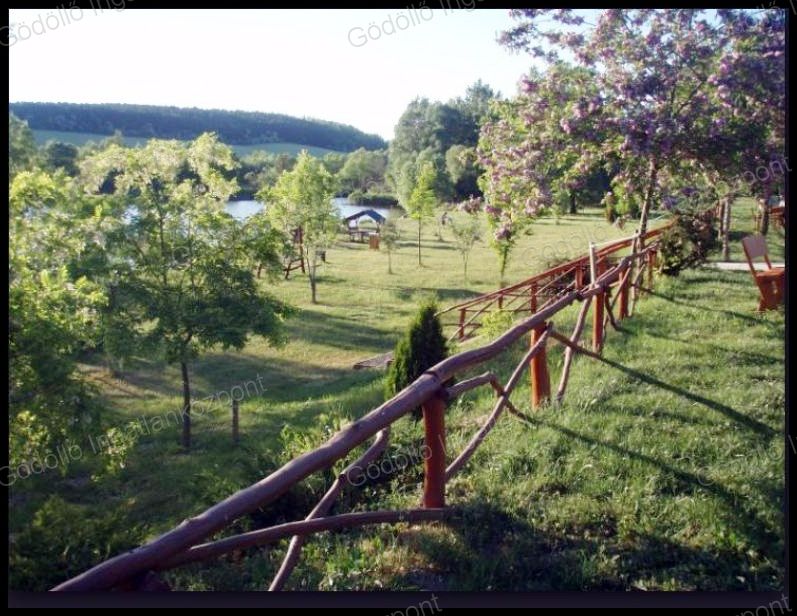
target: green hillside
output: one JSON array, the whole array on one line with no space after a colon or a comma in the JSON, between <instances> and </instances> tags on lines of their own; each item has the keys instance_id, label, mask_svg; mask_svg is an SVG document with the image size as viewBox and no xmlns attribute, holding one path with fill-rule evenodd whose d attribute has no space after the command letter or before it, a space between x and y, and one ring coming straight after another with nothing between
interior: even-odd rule
<instances>
[{"instance_id":1,"label":"green hillside","mask_svg":"<svg viewBox=\"0 0 797 616\"><path fill-rule=\"evenodd\" d=\"M242 157L258 150L275 153L284 153L295 154L304 149L314 156L322 156L335 150L314 146L309 146L296 143L280 142L262 143L246 145L230 145L237 155ZM81 146L90 141L98 142L107 139L109 135L93 133L32 129L36 142L40 145L52 140ZM138 137L122 137L126 146L136 146L146 142L148 138Z\"/></svg>"}]
</instances>

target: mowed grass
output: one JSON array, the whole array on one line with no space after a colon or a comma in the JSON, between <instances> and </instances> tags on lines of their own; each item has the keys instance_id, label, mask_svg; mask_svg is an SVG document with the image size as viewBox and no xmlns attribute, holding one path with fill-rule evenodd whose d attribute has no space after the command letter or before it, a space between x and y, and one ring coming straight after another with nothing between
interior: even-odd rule
<instances>
[{"instance_id":1,"label":"mowed grass","mask_svg":"<svg viewBox=\"0 0 797 616\"><path fill-rule=\"evenodd\" d=\"M243 157L257 151L261 151L278 154L282 153L297 154L302 150L307 150L312 156L321 157L336 150L315 146L311 146L286 142L274 142L245 145L229 145L238 156ZM97 143L107 139L110 135L80 132L33 129L32 131L37 144L42 145L51 140L81 146L91 141ZM130 147L136 147L146 144L149 138L137 137L123 137L124 145Z\"/></svg>"},{"instance_id":2,"label":"mowed grass","mask_svg":"<svg viewBox=\"0 0 797 616\"><path fill-rule=\"evenodd\" d=\"M530 410L528 380L524 378L512 398L528 419L504 416L468 464L447 487L453 519L438 524L384 526L315 536L309 540L287 589L608 590L639 589L777 589L783 584L784 311L756 315L757 294L748 273L699 270L656 281L655 294L643 297L621 332L609 331L603 360L576 358L564 405ZM194 449L181 454L176 422L139 439L122 468L100 470L109 458L84 446L85 456L63 477L54 470L11 487L11 588L45 589L102 560L159 534L324 441L336 429L382 402L382 370L352 371L353 362L390 350L412 316L418 294L436 293L443 306L497 287L497 259L486 244L473 249L467 284L448 228L439 242L429 224L422 235L423 267L418 267L414 222L404 220L402 248L393 257L394 275L387 274L387 255L361 244L342 242L328 252L319 287L319 305L310 305L307 278L298 274L270 289L301 309L288 325L291 342L275 350L254 339L242 352L208 353L192 367L196 399L258 382L258 395L247 395L241 405L241 445L232 447L228 409L221 405L194 425ZM116 380L99 364L85 368L100 385L114 424L173 415L180 407L179 371L140 357ZM540 220L516 248L506 277L511 283L530 276L552 262L584 253L588 240L603 241L630 233L607 225L596 209L573 216ZM265 590L278 567L288 541L168 573L173 588L191 590ZM417 507L420 499L420 464L349 490L334 511ZM305 517L332 478L330 473L313 476L272 505L238 521L226 534ZM457 454L487 415L494 399L482 389L454 403L446 414L449 456ZM388 460L418 459L423 429L409 418L395 424ZM528 342L522 342L489 365L505 382ZM549 350L552 383L555 389L563 360L560 347ZM555 317L556 328L568 333L578 308L574 306ZM747 232L748 222L739 214L733 230Z\"/></svg>"}]
</instances>

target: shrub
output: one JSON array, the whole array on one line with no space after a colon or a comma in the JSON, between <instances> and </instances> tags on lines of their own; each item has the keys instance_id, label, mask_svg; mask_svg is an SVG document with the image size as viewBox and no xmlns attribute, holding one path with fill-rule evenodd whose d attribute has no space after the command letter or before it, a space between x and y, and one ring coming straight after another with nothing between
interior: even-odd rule
<instances>
[{"instance_id":1,"label":"shrub","mask_svg":"<svg viewBox=\"0 0 797 616\"><path fill-rule=\"evenodd\" d=\"M439 319L436 315L437 309L436 301L425 301L420 307L419 311L407 332L396 345L392 362L386 375L385 390L386 399L390 398L410 384L426 370L443 360L448 354L447 344L443 336L442 327ZM413 414L416 419L420 419L421 413L420 409L414 409Z\"/></svg>"},{"instance_id":2,"label":"shrub","mask_svg":"<svg viewBox=\"0 0 797 616\"><path fill-rule=\"evenodd\" d=\"M503 334L512 326L514 318L511 311L500 310L486 314L482 320L482 333L491 340Z\"/></svg>"},{"instance_id":3,"label":"shrub","mask_svg":"<svg viewBox=\"0 0 797 616\"><path fill-rule=\"evenodd\" d=\"M716 247L716 230L714 224L714 215L710 209L702 212L692 213L680 213L676 214L672 225L661 235L659 271L665 275L674 276L678 275L683 269L696 267L705 262L711 250Z\"/></svg>"}]
</instances>

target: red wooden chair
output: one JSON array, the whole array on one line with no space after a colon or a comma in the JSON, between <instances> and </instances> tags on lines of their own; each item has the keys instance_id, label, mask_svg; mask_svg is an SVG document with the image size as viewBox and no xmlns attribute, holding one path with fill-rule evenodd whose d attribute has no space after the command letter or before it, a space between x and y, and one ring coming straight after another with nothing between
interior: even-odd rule
<instances>
[{"instance_id":1,"label":"red wooden chair","mask_svg":"<svg viewBox=\"0 0 797 616\"><path fill-rule=\"evenodd\" d=\"M758 310L775 309L783 300L785 281L785 268L773 268L769 259L765 239L761 234L755 234L742 239L743 248L752 274L761 294ZM767 270L756 270L754 260L762 256L767 266Z\"/></svg>"}]
</instances>

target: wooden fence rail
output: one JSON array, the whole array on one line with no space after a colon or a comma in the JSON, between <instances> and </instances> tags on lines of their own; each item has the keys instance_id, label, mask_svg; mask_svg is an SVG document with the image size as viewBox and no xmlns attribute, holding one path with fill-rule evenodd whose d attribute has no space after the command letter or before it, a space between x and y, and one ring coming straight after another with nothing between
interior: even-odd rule
<instances>
[{"instance_id":1,"label":"wooden fence rail","mask_svg":"<svg viewBox=\"0 0 797 616\"><path fill-rule=\"evenodd\" d=\"M116 556L55 587L55 591L81 591L111 589L142 589L156 572L192 562L213 558L233 550L293 537L284 560L269 589L281 589L299 558L303 541L309 534L376 523L421 522L445 519L451 510L445 508L445 484L464 465L498 420L504 407L514 414L520 413L509 399L528 365L532 383L532 408L549 400L550 388L545 349L550 339L565 345L565 361L555 400L563 399L575 352L599 358L605 336L604 321L612 319L609 295L614 284L620 288L620 318L625 318L623 293L627 295L632 268L638 271L632 288L638 289L642 274L655 266L656 241L641 249L642 241L631 249L635 251L612 266L608 258L611 253L631 245L631 240L622 240L596 252L599 267L587 286L585 279L590 257L583 257L518 284L451 308L447 312L492 303L506 290L526 298L532 314L486 345L461 352L438 363L392 398L339 431L317 449L302 454L258 482L235 493L145 545ZM431 454L424 459L423 508L403 511L377 511L326 516L340 493L362 475L363 467L377 459L386 450L391 424L420 406L423 410L425 442ZM305 519L203 543L203 540L231 524L236 519L269 504L311 474L328 468L371 438L373 442L357 461L347 466ZM498 398L489 416L462 452L446 467L445 412L447 402L466 391L490 384ZM490 371L448 387L444 385L461 373L497 357L528 334L531 345L504 387ZM570 338L556 331L550 318L577 301L583 303ZM591 306L594 314L592 352L578 343ZM537 306L542 288L567 275L573 279L550 295L542 307ZM644 239L652 239L661 229L649 232Z\"/></svg>"}]
</instances>

